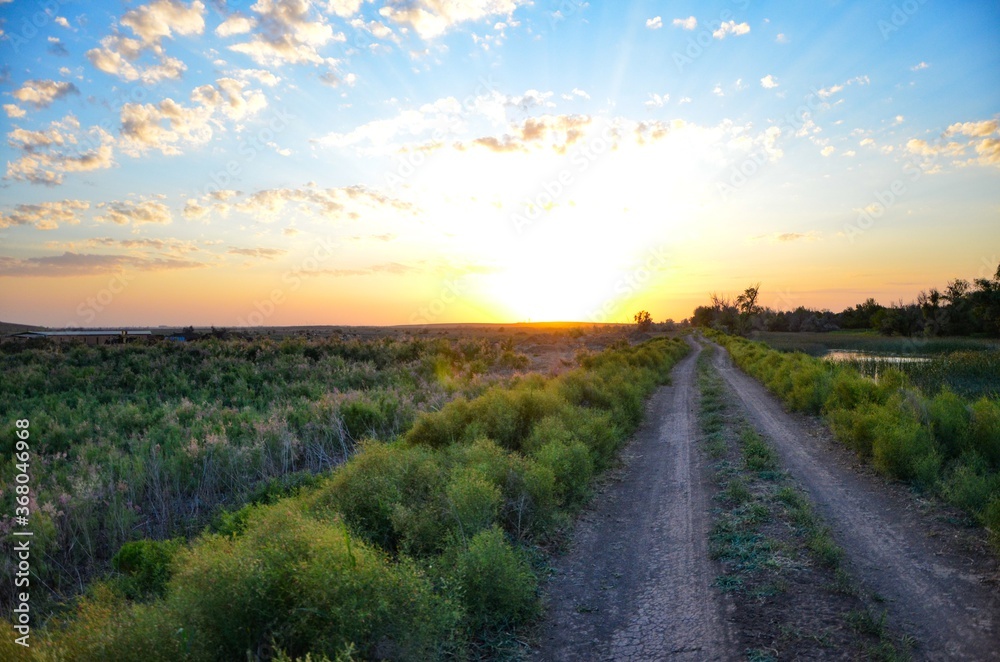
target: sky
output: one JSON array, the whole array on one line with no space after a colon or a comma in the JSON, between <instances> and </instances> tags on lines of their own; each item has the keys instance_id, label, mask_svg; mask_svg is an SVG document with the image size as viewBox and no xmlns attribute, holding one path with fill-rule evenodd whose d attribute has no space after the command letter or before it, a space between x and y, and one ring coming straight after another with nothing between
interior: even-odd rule
<instances>
[{"instance_id":1,"label":"sky","mask_svg":"<svg viewBox=\"0 0 1000 662\"><path fill-rule=\"evenodd\" d=\"M0 0L0 127L7 138L0 146L0 320L57 327L189 325L244 326L552 321L624 322L644 308L657 320L686 318L714 292L734 294L759 281L764 306L839 310L872 297L887 305L954 279L992 276L1000 254L1000 3L931 0L772 2L741 0L710 2L535 0L155 0L151 2Z\"/></svg>"}]
</instances>

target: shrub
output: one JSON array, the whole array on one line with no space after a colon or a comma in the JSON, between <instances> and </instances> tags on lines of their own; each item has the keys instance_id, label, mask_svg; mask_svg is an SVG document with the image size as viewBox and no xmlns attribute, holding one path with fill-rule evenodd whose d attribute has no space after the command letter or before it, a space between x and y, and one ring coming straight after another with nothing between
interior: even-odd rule
<instances>
[{"instance_id":1,"label":"shrub","mask_svg":"<svg viewBox=\"0 0 1000 662\"><path fill-rule=\"evenodd\" d=\"M434 595L429 582L406 559L392 564L380 553L352 537L340 522L322 523L304 516L298 509L285 503L259 511L244 536L232 540L210 535L179 558L178 569L171 583L168 605L181 619L182 627L191 632L196 657L239 659L250 653L259 656L273 644L293 656L311 652L334 655L352 643L365 658L410 659L431 657L456 623L460 613L445 599Z\"/></svg>"},{"instance_id":2,"label":"shrub","mask_svg":"<svg viewBox=\"0 0 1000 662\"><path fill-rule=\"evenodd\" d=\"M946 479L942 481L940 488L942 494L948 502L975 516L981 516L993 496L1000 494L1000 476L990 473L986 461L976 453L972 452L963 455L951 468Z\"/></svg>"},{"instance_id":3,"label":"shrub","mask_svg":"<svg viewBox=\"0 0 1000 662\"><path fill-rule=\"evenodd\" d=\"M182 541L177 539L164 541L144 540L129 542L122 546L112 559L112 567L127 576L126 595L131 598L155 596L162 596L171 574L171 563L182 545Z\"/></svg>"},{"instance_id":4,"label":"shrub","mask_svg":"<svg viewBox=\"0 0 1000 662\"><path fill-rule=\"evenodd\" d=\"M538 613L537 586L529 565L507 542L502 531L496 527L477 534L470 542L467 548L459 553L455 565L455 575L460 588L467 621L473 631L494 630L522 623Z\"/></svg>"},{"instance_id":5,"label":"shrub","mask_svg":"<svg viewBox=\"0 0 1000 662\"><path fill-rule=\"evenodd\" d=\"M555 489L558 500L563 506L575 506L584 502L588 496L590 480L593 473L593 462L585 446L578 441L569 441L553 440L541 447L534 455L536 462L552 471L555 481Z\"/></svg>"},{"instance_id":6,"label":"shrub","mask_svg":"<svg viewBox=\"0 0 1000 662\"><path fill-rule=\"evenodd\" d=\"M446 488L448 509L457 527L460 537L465 540L492 526L496 520L502 499L502 495L499 488L487 480L477 469L459 468L453 474Z\"/></svg>"},{"instance_id":7,"label":"shrub","mask_svg":"<svg viewBox=\"0 0 1000 662\"><path fill-rule=\"evenodd\" d=\"M900 409L892 418L881 416L875 428L873 443L873 462L876 468L893 477L905 480L918 479L926 483L935 479L941 463L928 428Z\"/></svg>"},{"instance_id":8,"label":"shrub","mask_svg":"<svg viewBox=\"0 0 1000 662\"><path fill-rule=\"evenodd\" d=\"M936 439L939 443L947 456L953 458L958 456L969 447L970 417L969 408L963 400L952 392L946 389L936 395L929 403L928 412Z\"/></svg>"},{"instance_id":9,"label":"shrub","mask_svg":"<svg viewBox=\"0 0 1000 662\"><path fill-rule=\"evenodd\" d=\"M435 512L445 477L444 469L431 449L398 443L390 444L369 443L362 446L362 451L336 472L332 480L322 488L319 503L331 507L342 514L351 529L369 541L388 551L396 551L404 541L408 546L422 548L437 544L436 538L443 526L439 511Z\"/></svg>"},{"instance_id":10,"label":"shrub","mask_svg":"<svg viewBox=\"0 0 1000 662\"><path fill-rule=\"evenodd\" d=\"M1000 402L983 397L972 404L969 436L971 446L995 469L1000 469Z\"/></svg>"}]
</instances>

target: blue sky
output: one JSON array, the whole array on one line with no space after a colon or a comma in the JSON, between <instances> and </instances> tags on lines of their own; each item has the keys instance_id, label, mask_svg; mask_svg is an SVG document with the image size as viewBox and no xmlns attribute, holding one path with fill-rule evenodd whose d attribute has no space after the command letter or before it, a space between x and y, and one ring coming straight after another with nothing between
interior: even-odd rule
<instances>
[{"instance_id":1,"label":"blue sky","mask_svg":"<svg viewBox=\"0 0 1000 662\"><path fill-rule=\"evenodd\" d=\"M253 325L545 320L625 321L641 307L658 319L685 317L713 291L737 291L758 280L767 305L842 308L873 295L886 304L948 280L993 274L1000 254L1000 7L997 3L887 2L605 2L493 0L182 2L14 2L0 2L4 70L1 88L4 177L0 186L0 319L50 325L186 324Z\"/></svg>"}]
</instances>

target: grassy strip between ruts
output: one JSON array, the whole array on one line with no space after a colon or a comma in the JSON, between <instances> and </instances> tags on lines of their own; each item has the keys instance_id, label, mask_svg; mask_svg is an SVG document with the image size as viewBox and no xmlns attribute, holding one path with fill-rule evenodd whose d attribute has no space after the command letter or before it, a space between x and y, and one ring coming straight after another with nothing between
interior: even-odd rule
<instances>
[{"instance_id":1,"label":"grassy strip between ruts","mask_svg":"<svg viewBox=\"0 0 1000 662\"><path fill-rule=\"evenodd\" d=\"M95 584L73 609L32 635L30 652L14 645L11 628L0 638L0 659L144 660L322 659L420 659L502 657L518 650L514 630L538 614L537 570L544 562L544 545L556 540L588 497L591 476L605 469L642 418L645 399L690 349L680 340L657 339L632 348L623 343L601 354L582 357L580 368L553 379L529 376L509 388L494 388L471 400L455 399L435 413L423 414L402 438L392 443L370 443L318 485L270 505L248 506L189 544L144 541L127 545L116 559L123 575Z\"/></svg>"},{"instance_id":2,"label":"grassy strip between ruts","mask_svg":"<svg viewBox=\"0 0 1000 662\"><path fill-rule=\"evenodd\" d=\"M938 495L963 510L987 529L996 548L1000 551L1000 399L983 397L971 402L945 388L931 397L912 385L904 373L888 369L875 380L863 376L850 367L831 364L802 354L777 352L764 344L713 332L707 334L726 347L738 366L780 397L790 409L826 416L836 438L887 476L907 481L919 488Z\"/></svg>"},{"instance_id":3,"label":"grassy strip between ruts","mask_svg":"<svg viewBox=\"0 0 1000 662\"><path fill-rule=\"evenodd\" d=\"M738 641L748 660L794 659L837 652L877 660L906 659L903 648L886 627L884 611L880 613L841 567L842 552L805 497L780 468L775 452L736 410L719 376L710 365L711 347L698 358L698 382L701 395L699 415L703 449L711 461L717 492L709 548L722 570L715 583L734 600Z\"/></svg>"}]
</instances>

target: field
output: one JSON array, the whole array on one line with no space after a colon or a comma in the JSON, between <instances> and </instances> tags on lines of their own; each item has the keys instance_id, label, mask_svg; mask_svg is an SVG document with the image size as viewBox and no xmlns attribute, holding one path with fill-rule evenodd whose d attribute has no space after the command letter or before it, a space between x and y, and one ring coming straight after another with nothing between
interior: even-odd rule
<instances>
[{"instance_id":1,"label":"field","mask_svg":"<svg viewBox=\"0 0 1000 662\"><path fill-rule=\"evenodd\" d=\"M334 657L348 644L366 658L379 648L379 637L389 637L411 657L432 651L468 650L536 612L535 578L529 560L561 533L567 518L587 497L589 476L611 464L616 448L640 419L643 397L668 371L684 343L660 340L633 350L621 328L546 327L411 330L291 332L250 339L96 347L3 345L3 420L31 419L34 571L39 586L32 595L35 613L54 624L49 635L86 658L134 656L155 640L168 659L177 659L174 619L188 622L210 640L196 657L239 657L246 648L270 647L274 637L290 652L324 651ZM345 634L325 640L258 622L250 612L206 624L205 615L219 606L189 603L202 582L226 581L225 558L264 559L282 545L271 572L286 573L297 559L318 559L315 590L321 590L345 548L352 568L337 600L380 600L396 591L399 597L380 612L383 625L376 633L345 615ZM113 629L102 615L125 611L132 620L132 635ZM268 578L251 572L224 590L258 589ZM12 606L13 560L5 559L3 604ZM295 599L277 584L273 595L248 602ZM206 600L240 601L231 594L208 592ZM13 485L14 463L4 465L4 486ZM4 489L5 512L13 512L13 490ZM463 599L452 594L456 581L464 586ZM3 434L8 446L15 438L13 426ZM150 608L161 615L150 631ZM491 584L494 570L506 585Z\"/></svg>"}]
</instances>

